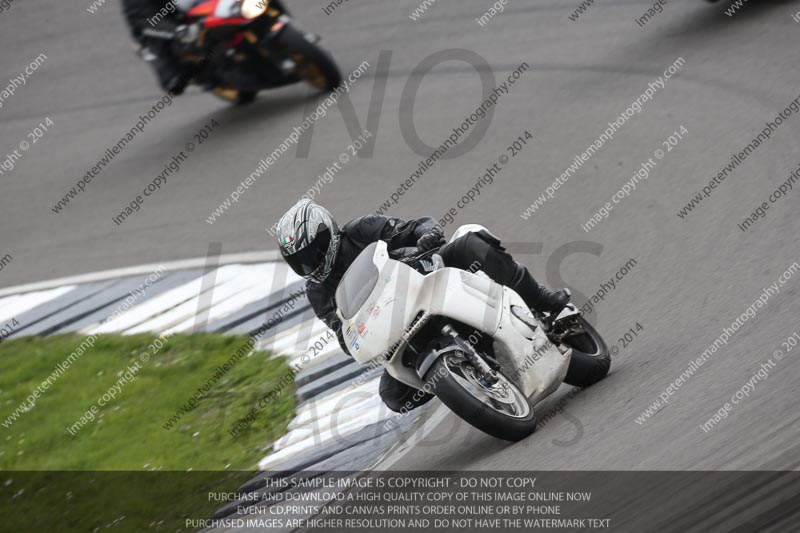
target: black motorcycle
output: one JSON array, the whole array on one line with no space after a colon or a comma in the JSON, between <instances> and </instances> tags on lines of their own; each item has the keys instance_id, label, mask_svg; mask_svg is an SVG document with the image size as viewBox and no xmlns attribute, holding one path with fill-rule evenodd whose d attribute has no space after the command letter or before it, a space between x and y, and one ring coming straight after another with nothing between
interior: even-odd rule
<instances>
[{"instance_id":1,"label":"black motorcycle","mask_svg":"<svg viewBox=\"0 0 800 533\"><path fill-rule=\"evenodd\" d=\"M331 56L317 45L319 36L299 30L292 22L287 9L280 0L174 0L179 24L175 32L166 33L159 29L145 29L144 34L152 38L165 38L171 40L176 56L188 66L194 82L226 101L237 104L245 104L254 100L259 90L273 88L303 81L322 91L332 90L341 83L341 75Z\"/></svg>"}]
</instances>

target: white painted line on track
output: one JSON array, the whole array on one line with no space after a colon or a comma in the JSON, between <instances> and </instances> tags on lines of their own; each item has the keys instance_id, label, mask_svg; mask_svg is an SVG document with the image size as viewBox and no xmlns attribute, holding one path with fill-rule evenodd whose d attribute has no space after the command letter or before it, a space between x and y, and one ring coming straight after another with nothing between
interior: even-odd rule
<instances>
[{"instance_id":1,"label":"white painted line on track","mask_svg":"<svg viewBox=\"0 0 800 533\"><path fill-rule=\"evenodd\" d=\"M337 340L330 340L328 344L321 350L315 354L313 350L305 352L295 352L295 354L299 353L301 355L295 355L289 362L290 366L296 365L303 369L307 369L326 361L336 355L343 353L341 348L339 345ZM307 364L303 364L303 357L307 352L310 359ZM289 354L290 358L293 354ZM312 342L309 347L313 344Z\"/></svg>"},{"instance_id":2,"label":"white painted line on track","mask_svg":"<svg viewBox=\"0 0 800 533\"><path fill-rule=\"evenodd\" d=\"M259 461L258 465L261 470L273 469L282 463L303 453L336 441L347 441L347 437L370 425L386 419L395 414L386 408L366 411L363 416L345 423L336 428L314 433L307 438L283 449L267 456Z\"/></svg>"},{"instance_id":3,"label":"white painted line on track","mask_svg":"<svg viewBox=\"0 0 800 533\"><path fill-rule=\"evenodd\" d=\"M263 339L260 343L261 349L267 349L274 353L289 356L296 354L305 353L309 346L307 342L303 342L313 337L322 334L328 327L316 317L310 320L314 323L309 327L309 319L284 330L271 337Z\"/></svg>"},{"instance_id":4,"label":"white painted line on track","mask_svg":"<svg viewBox=\"0 0 800 533\"><path fill-rule=\"evenodd\" d=\"M329 431L334 427L339 427L344 424L360 418L372 416L371 410L387 410L377 393L371 400L365 401L352 405L347 405L341 409L337 409L327 415L316 420L310 424L295 427L280 439L273 446L276 451L306 439L315 433Z\"/></svg>"},{"instance_id":5,"label":"white painted line on track","mask_svg":"<svg viewBox=\"0 0 800 533\"><path fill-rule=\"evenodd\" d=\"M218 275L228 268L233 269L231 273L213 287L203 293L188 300L125 331L124 334L133 334L153 331L161 333L176 333L175 327L179 324L187 324L186 329L190 329L197 323L198 313L209 311L209 318L214 307L240 294L247 292L255 292L251 289L254 277L263 280L275 270L274 264L263 264L265 265L247 266L232 265L228 267L223 267L218 271ZM211 301L202 308L198 308L205 296L210 293Z\"/></svg>"},{"instance_id":6,"label":"white painted line on track","mask_svg":"<svg viewBox=\"0 0 800 533\"><path fill-rule=\"evenodd\" d=\"M319 418L329 414L340 405L353 405L361 401L367 401L378 394L379 386L379 377L375 377L355 387L343 389L324 397L312 400L298 409L296 417L297 425L309 424ZM346 397L347 401L343 401Z\"/></svg>"},{"instance_id":7,"label":"white painted line on track","mask_svg":"<svg viewBox=\"0 0 800 533\"><path fill-rule=\"evenodd\" d=\"M46 303L75 289L75 285L71 285L42 291L38 291L9 298L2 303L4 304L0 310L0 322L16 318L26 312Z\"/></svg>"},{"instance_id":8,"label":"white painted line on track","mask_svg":"<svg viewBox=\"0 0 800 533\"><path fill-rule=\"evenodd\" d=\"M270 295L271 288L265 282L260 284L252 285L246 290L238 293L231 297L221 302L217 303L209 310L208 321L212 322L230 315L250 304L261 299L266 298ZM191 332L195 326L196 320L192 317L169 329L166 333L187 332Z\"/></svg>"},{"instance_id":9,"label":"white painted line on track","mask_svg":"<svg viewBox=\"0 0 800 533\"><path fill-rule=\"evenodd\" d=\"M17 294L54 288L66 285L75 285L109 280L119 278L150 274L161 267L166 271L189 270L193 269L204 268L209 260L206 256L188 259L162 262L95 272L14 286L0 289L0 297ZM220 255L217 261L218 265L276 262L282 258L277 250L262 251L227 254Z\"/></svg>"},{"instance_id":10,"label":"white painted line on track","mask_svg":"<svg viewBox=\"0 0 800 533\"><path fill-rule=\"evenodd\" d=\"M116 319L86 328L82 331L90 334L122 332L131 328L182 304L187 301L197 297L202 287L203 275L200 276L186 283L134 305ZM215 280L217 284L222 284L231 279L241 271L242 265L228 265L217 270Z\"/></svg>"}]
</instances>

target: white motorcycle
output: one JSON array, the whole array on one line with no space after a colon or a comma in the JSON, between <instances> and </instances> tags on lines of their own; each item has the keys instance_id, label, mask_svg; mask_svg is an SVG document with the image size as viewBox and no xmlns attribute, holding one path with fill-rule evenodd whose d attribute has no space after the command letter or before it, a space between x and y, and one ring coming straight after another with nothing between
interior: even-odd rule
<instances>
[{"instance_id":1,"label":"white motorcycle","mask_svg":"<svg viewBox=\"0 0 800 533\"><path fill-rule=\"evenodd\" d=\"M534 314L515 291L491 280L483 273L445 267L436 250L398 259L389 254L386 242L378 241L365 248L344 274L336 293L337 311L349 351L359 364L382 363L390 375L411 387L434 394L457 415L475 427L497 438L514 441L523 439L535 430L536 420L533 407L563 383L581 387L592 385L607 375L610 365L610 355L604 340L572 304L556 317ZM459 228L450 240L470 231L489 231L479 225L467 225Z\"/></svg>"}]
</instances>

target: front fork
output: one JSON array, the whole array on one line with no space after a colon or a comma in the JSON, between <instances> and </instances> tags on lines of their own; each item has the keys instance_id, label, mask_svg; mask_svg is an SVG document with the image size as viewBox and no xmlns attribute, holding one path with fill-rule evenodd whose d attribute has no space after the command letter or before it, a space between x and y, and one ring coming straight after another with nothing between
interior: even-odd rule
<instances>
[{"instance_id":1,"label":"front fork","mask_svg":"<svg viewBox=\"0 0 800 533\"><path fill-rule=\"evenodd\" d=\"M271 58L275 55L281 56L273 61L281 70L284 75L288 77L296 75L297 67L296 62L283 50L273 45L273 42L287 26L291 26L291 19L283 13L270 27L257 47L259 51L264 57ZM318 43L321 39L320 35L309 32L304 32L294 25L293 28L303 34L306 40L313 44Z\"/></svg>"},{"instance_id":2,"label":"front fork","mask_svg":"<svg viewBox=\"0 0 800 533\"><path fill-rule=\"evenodd\" d=\"M487 387L491 387L499 381L497 374L497 368L493 368L484 358L479 355L472 344L462 339L452 326L448 324L442 328L442 333L451 337L456 345L460 348L471 365L479 372L483 379L484 383Z\"/></svg>"}]
</instances>

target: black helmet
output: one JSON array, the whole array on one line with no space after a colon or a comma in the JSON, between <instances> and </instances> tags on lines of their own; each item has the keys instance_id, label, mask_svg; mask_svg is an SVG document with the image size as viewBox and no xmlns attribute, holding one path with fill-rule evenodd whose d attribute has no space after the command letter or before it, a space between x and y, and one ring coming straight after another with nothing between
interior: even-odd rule
<instances>
[{"instance_id":1,"label":"black helmet","mask_svg":"<svg viewBox=\"0 0 800 533\"><path fill-rule=\"evenodd\" d=\"M339 228L328 210L307 199L301 199L282 216L278 223L277 239L282 256L292 269L299 275L318 282L324 281L330 273L338 250L339 238Z\"/></svg>"}]
</instances>

